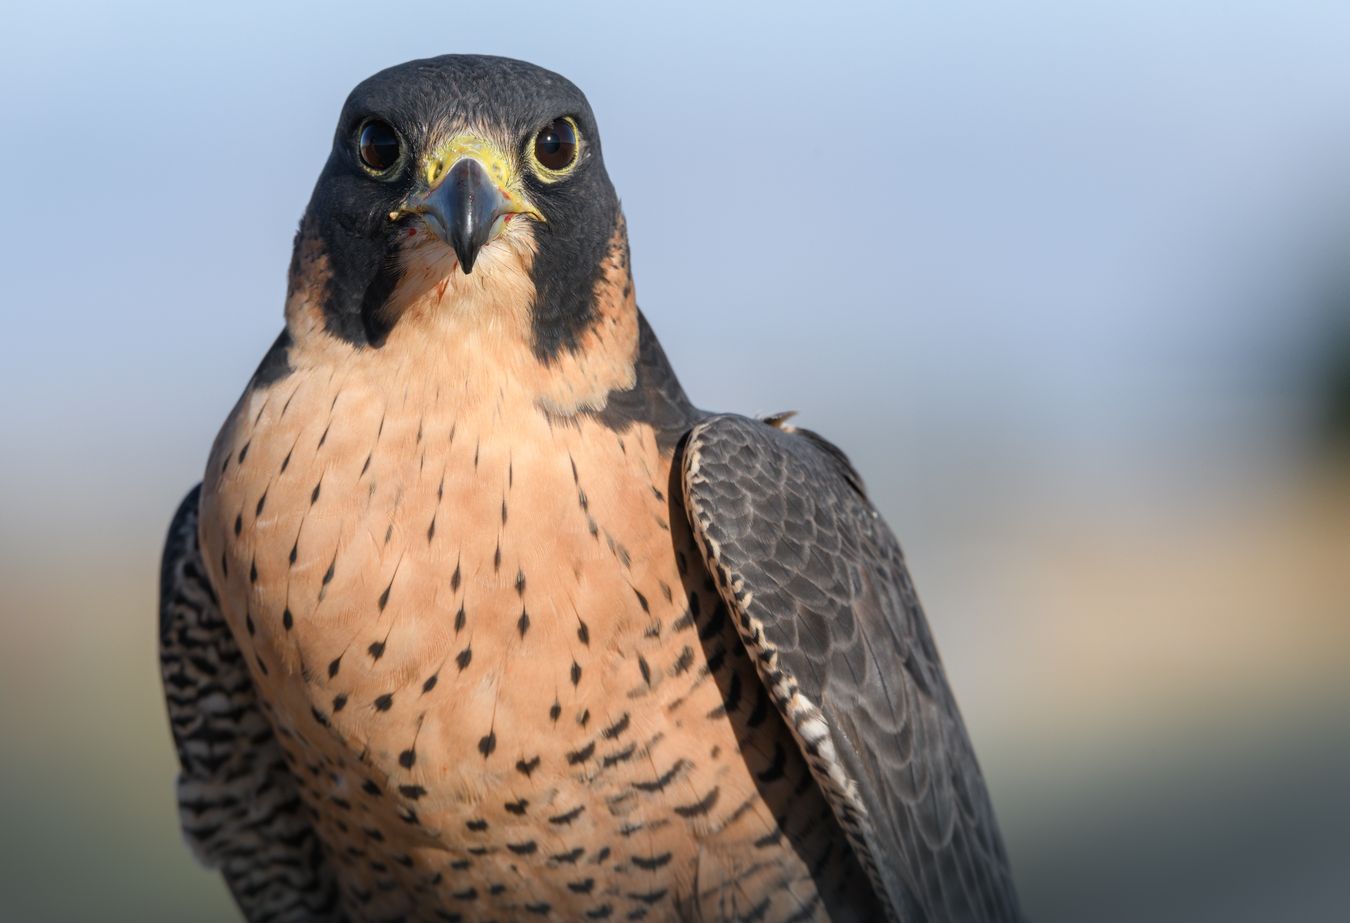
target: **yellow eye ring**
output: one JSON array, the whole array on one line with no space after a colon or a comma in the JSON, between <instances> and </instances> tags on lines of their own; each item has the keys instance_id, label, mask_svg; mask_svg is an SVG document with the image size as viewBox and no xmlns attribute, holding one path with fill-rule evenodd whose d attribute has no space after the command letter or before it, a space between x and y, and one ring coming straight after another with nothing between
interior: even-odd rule
<instances>
[{"instance_id":1,"label":"yellow eye ring","mask_svg":"<svg viewBox=\"0 0 1350 923\"><path fill-rule=\"evenodd\" d=\"M528 147L530 160L536 174L544 181L555 181L562 178L572 171L580 160L581 148L580 133L573 118L566 116L551 121L537 132Z\"/></svg>"}]
</instances>

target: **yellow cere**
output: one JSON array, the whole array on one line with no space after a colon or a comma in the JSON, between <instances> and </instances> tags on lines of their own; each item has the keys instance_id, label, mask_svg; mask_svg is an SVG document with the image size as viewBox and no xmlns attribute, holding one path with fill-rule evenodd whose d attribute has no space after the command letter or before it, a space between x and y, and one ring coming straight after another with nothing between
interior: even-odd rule
<instances>
[{"instance_id":1,"label":"yellow cere","mask_svg":"<svg viewBox=\"0 0 1350 923\"><path fill-rule=\"evenodd\" d=\"M494 142L473 134L464 134L454 137L440 146L424 161L423 172L430 187L434 188L438 182L453 165L462 158L470 157L476 160L485 168L507 200L515 205L522 206L518 210L542 220L542 216L531 206L518 185L512 162Z\"/></svg>"},{"instance_id":2,"label":"yellow cere","mask_svg":"<svg viewBox=\"0 0 1350 923\"><path fill-rule=\"evenodd\" d=\"M547 221L528 199L520 185L512 160L494 143L476 134L460 134L444 142L422 160L421 174L430 190L435 188L457 161L467 157L477 160L486 170L497 186L500 192L516 213L529 216L541 222ZM410 212L404 205L388 213L393 221Z\"/></svg>"},{"instance_id":3,"label":"yellow cere","mask_svg":"<svg viewBox=\"0 0 1350 923\"><path fill-rule=\"evenodd\" d=\"M463 157L471 157L479 161L503 190L509 186L513 177L512 165L495 144L483 138L473 135L461 135L453 138L443 144L428 157L424 165L424 173L429 184L434 187L438 181L452 165Z\"/></svg>"}]
</instances>

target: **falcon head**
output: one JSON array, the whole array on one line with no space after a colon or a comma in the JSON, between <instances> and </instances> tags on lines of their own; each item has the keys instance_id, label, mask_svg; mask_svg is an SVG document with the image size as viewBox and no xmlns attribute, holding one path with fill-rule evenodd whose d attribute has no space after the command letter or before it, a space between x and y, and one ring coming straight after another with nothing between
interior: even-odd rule
<instances>
[{"instance_id":1,"label":"falcon head","mask_svg":"<svg viewBox=\"0 0 1350 923\"><path fill-rule=\"evenodd\" d=\"M540 359L574 342L596 313L596 292L616 239L626 252L618 200L604 167L598 131L586 98L568 79L533 65L504 58L452 55L406 63L375 74L352 90L338 121L331 153L316 185L298 236L292 268L292 300L300 287L328 333L358 345L379 346L411 310L449 314L516 312L527 322Z\"/></svg>"}]
</instances>

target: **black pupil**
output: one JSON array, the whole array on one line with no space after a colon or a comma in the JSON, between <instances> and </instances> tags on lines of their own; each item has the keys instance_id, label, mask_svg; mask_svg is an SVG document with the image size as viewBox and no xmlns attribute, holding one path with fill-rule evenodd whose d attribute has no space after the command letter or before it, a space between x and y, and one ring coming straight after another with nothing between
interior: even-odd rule
<instances>
[{"instance_id":1,"label":"black pupil","mask_svg":"<svg viewBox=\"0 0 1350 923\"><path fill-rule=\"evenodd\" d=\"M574 129L571 123L563 118L552 122L538 133L535 140L535 155L540 164L550 169L559 170L571 164L576 155L576 138Z\"/></svg>"},{"instance_id":2,"label":"black pupil","mask_svg":"<svg viewBox=\"0 0 1350 923\"><path fill-rule=\"evenodd\" d=\"M381 172L387 170L395 164L399 155L399 142L397 136L389 125L380 121L370 121L362 127L358 141L361 160L370 169Z\"/></svg>"}]
</instances>

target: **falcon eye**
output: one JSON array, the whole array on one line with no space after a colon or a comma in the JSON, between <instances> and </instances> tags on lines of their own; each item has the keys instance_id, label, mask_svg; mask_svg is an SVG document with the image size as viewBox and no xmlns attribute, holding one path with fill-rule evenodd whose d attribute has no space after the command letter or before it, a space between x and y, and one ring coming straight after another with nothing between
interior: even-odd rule
<instances>
[{"instance_id":1,"label":"falcon eye","mask_svg":"<svg viewBox=\"0 0 1350 923\"><path fill-rule=\"evenodd\" d=\"M533 156L536 163L547 171L562 172L574 164L577 158L578 142L576 126L571 118L560 118L554 120L544 127L535 137L533 147Z\"/></svg>"},{"instance_id":2,"label":"falcon eye","mask_svg":"<svg viewBox=\"0 0 1350 923\"><path fill-rule=\"evenodd\" d=\"M377 174L389 171L399 160L401 152L401 144L398 136L392 127L384 121L373 119L365 122L360 129L358 135L358 151L362 164L369 170Z\"/></svg>"}]
</instances>

